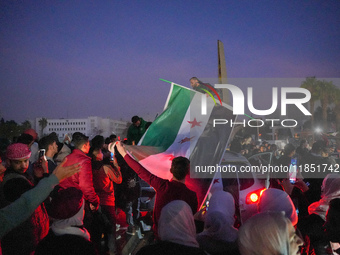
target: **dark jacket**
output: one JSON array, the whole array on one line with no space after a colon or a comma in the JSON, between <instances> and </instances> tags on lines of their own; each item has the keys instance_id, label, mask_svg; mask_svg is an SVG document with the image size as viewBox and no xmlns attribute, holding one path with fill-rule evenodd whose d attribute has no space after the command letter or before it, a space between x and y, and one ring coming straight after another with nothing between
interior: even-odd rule
<instances>
[{"instance_id":1,"label":"dark jacket","mask_svg":"<svg viewBox=\"0 0 340 255\"><path fill-rule=\"evenodd\" d=\"M132 124L130 126L128 130L127 137L128 141L127 142L128 145L132 145L132 142L135 141L135 145L137 145L139 141L146 131L149 126L150 126L151 122L146 122L144 119L140 118L140 125L137 127Z\"/></svg>"},{"instance_id":2,"label":"dark jacket","mask_svg":"<svg viewBox=\"0 0 340 255\"><path fill-rule=\"evenodd\" d=\"M49 224L49 219L47 213L43 204L38 206L31 216L25 221L4 236L1 240L2 251L4 255L9 254L9 255L18 254L32 254L40 241L48 234ZM1 208L13 202L25 192L33 188L33 183L28 179L29 177L24 174L15 173L11 168L7 169L1 191L2 195Z\"/></svg>"},{"instance_id":3,"label":"dark jacket","mask_svg":"<svg viewBox=\"0 0 340 255\"><path fill-rule=\"evenodd\" d=\"M204 255L206 254L202 249L194 247L187 246L171 242L165 241L159 241L158 243L151 245L146 246L140 249L137 253L137 255L175 255L173 254L180 255Z\"/></svg>"},{"instance_id":4,"label":"dark jacket","mask_svg":"<svg viewBox=\"0 0 340 255\"><path fill-rule=\"evenodd\" d=\"M127 154L124 159L128 164L138 175L142 179L155 189L156 193L156 198L153 213L153 227L154 233L157 237L158 231L158 223L160 216L162 208L170 202L176 200L184 200L191 208L194 215L198 208L198 202L196 193L188 188L184 183L176 181L171 181L164 179L158 177L152 174Z\"/></svg>"},{"instance_id":5,"label":"dark jacket","mask_svg":"<svg viewBox=\"0 0 340 255\"><path fill-rule=\"evenodd\" d=\"M93 243L80 236L76 235L67 234L59 236L57 236L51 231L39 244L36 250L35 255L89 255L96 255L97 253L93 244Z\"/></svg>"},{"instance_id":6,"label":"dark jacket","mask_svg":"<svg viewBox=\"0 0 340 255\"><path fill-rule=\"evenodd\" d=\"M329 241L326 238L323 228L324 220L319 216L315 214L312 214L308 216L299 220L297 227L301 233L305 243L303 247L302 254L308 254L323 255L332 254Z\"/></svg>"}]
</instances>

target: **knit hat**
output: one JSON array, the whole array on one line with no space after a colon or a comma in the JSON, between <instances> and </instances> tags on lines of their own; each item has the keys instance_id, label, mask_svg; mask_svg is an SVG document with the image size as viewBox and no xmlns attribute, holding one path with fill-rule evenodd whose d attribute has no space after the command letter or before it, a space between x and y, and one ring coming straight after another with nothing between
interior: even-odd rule
<instances>
[{"instance_id":1,"label":"knit hat","mask_svg":"<svg viewBox=\"0 0 340 255\"><path fill-rule=\"evenodd\" d=\"M26 159L30 158L31 154L31 152L29 148L26 144L19 143L16 143L12 144L7 147L6 154L7 159L13 160L17 160Z\"/></svg>"},{"instance_id":2,"label":"knit hat","mask_svg":"<svg viewBox=\"0 0 340 255\"><path fill-rule=\"evenodd\" d=\"M36 140L38 136L37 132L33 129L28 129L26 130L22 133L27 134L28 134L32 136L34 141L35 140Z\"/></svg>"},{"instance_id":3,"label":"knit hat","mask_svg":"<svg viewBox=\"0 0 340 255\"><path fill-rule=\"evenodd\" d=\"M83 202L83 195L82 191L74 187L69 187L71 188L64 189L60 189L52 198L51 204L48 209L48 213L52 218L57 219L66 219L70 218L76 214L78 213L82 206Z\"/></svg>"}]
</instances>

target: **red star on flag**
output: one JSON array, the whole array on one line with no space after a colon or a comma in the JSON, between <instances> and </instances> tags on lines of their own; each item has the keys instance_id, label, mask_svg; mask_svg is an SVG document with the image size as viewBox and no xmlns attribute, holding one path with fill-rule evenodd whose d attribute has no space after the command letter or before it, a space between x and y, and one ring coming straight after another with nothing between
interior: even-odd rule
<instances>
[{"instance_id":1,"label":"red star on flag","mask_svg":"<svg viewBox=\"0 0 340 255\"><path fill-rule=\"evenodd\" d=\"M187 138L189 137L187 137L183 139L178 143L182 144L189 141L193 138L195 137Z\"/></svg>"},{"instance_id":2,"label":"red star on flag","mask_svg":"<svg viewBox=\"0 0 340 255\"><path fill-rule=\"evenodd\" d=\"M219 183L219 179L215 179L213 183L213 184L218 183Z\"/></svg>"},{"instance_id":3,"label":"red star on flag","mask_svg":"<svg viewBox=\"0 0 340 255\"><path fill-rule=\"evenodd\" d=\"M193 121L189 121L187 122L191 124L191 128L195 127L196 126L201 126L201 122L202 124L201 120L199 123L196 119L195 117Z\"/></svg>"}]
</instances>

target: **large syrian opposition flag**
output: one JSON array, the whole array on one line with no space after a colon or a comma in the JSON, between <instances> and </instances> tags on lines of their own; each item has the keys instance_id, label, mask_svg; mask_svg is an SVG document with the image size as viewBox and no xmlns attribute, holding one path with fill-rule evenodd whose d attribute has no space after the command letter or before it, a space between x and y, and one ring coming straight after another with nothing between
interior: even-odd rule
<instances>
[{"instance_id":1,"label":"large syrian opposition flag","mask_svg":"<svg viewBox=\"0 0 340 255\"><path fill-rule=\"evenodd\" d=\"M232 109L230 106L218 103L206 94L201 93L176 84L172 83L166 104L163 112L150 126L145 134L142 138L137 146L126 146L131 155L141 164L152 173L162 178L169 179L173 176L169 171L173 157L182 156L189 158L191 167L190 178L213 178L214 174L205 173L195 171L198 165L202 169L206 166L215 166L219 164L226 148L232 128L230 122L235 120L235 116L232 115ZM228 120L227 124L221 124L213 126L214 119L219 119ZM207 101L206 114L202 116L202 101Z\"/></svg>"}]
</instances>

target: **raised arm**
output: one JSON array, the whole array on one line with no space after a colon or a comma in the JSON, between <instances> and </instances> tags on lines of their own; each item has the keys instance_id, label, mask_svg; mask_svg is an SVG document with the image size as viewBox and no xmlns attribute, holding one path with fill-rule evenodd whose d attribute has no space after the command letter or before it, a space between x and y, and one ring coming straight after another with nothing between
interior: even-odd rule
<instances>
[{"instance_id":1,"label":"raised arm","mask_svg":"<svg viewBox=\"0 0 340 255\"><path fill-rule=\"evenodd\" d=\"M9 205L5 207L0 210L0 239L7 233L11 230L16 227L28 218L34 211L48 196L55 186L62 180L66 178L71 176L80 170L79 164L76 164L65 167L66 158L55 170L49 177L43 179L39 182L37 186L22 194L19 198Z\"/></svg>"},{"instance_id":2,"label":"raised arm","mask_svg":"<svg viewBox=\"0 0 340 255\"><path fill-rule=\"evenodd\" d=\"M167 181L152 174L140 164L128 155L124 146L121 142L116 142L117 149L128 165L136 172L138 176L146 182L157 190L162 185Z\"/></svg>"}]
</instances>

